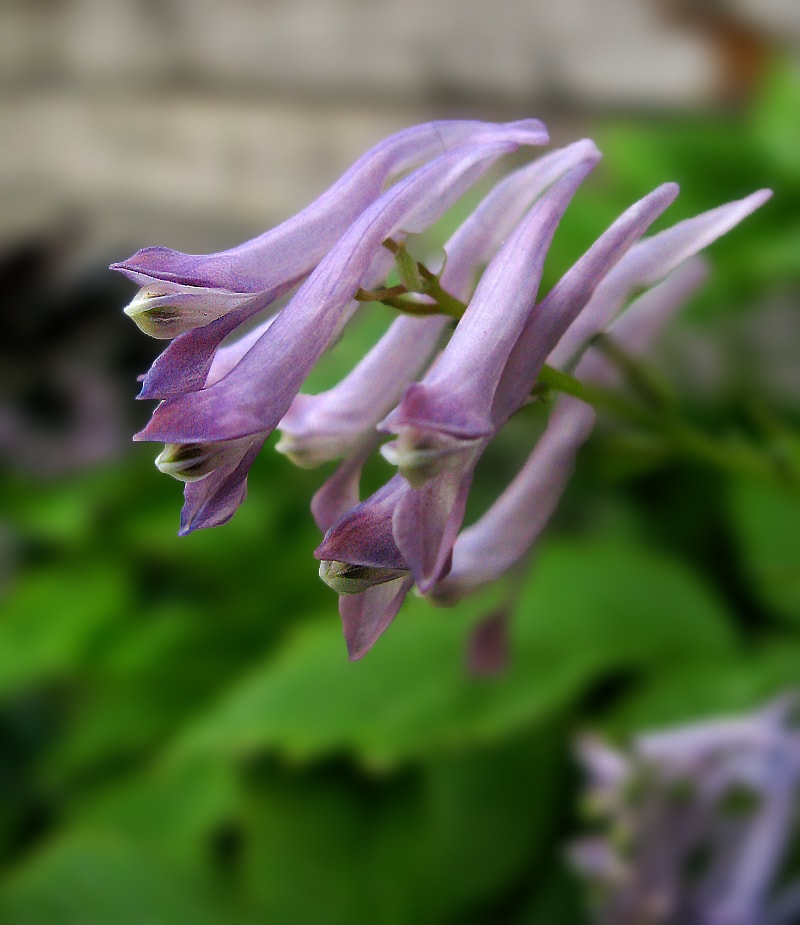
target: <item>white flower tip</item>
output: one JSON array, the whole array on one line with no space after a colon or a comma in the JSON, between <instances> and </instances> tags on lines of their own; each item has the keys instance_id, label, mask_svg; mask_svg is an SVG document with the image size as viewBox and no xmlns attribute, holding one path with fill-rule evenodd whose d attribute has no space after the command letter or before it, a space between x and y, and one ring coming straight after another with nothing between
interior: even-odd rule
<instances>
[{"instance_id":1,"label":"white flower tip","mask_svg":"<svg viewBox=\"0 0 800 925\"><path fill-rule=\"evenodd\" d=\"M163 450L155 460L155 465L161 472L186 483L200 481L222 466L239 462L252 442L252 436L234 440L200 443L166 444Z\"/></svg>"},{"instance_id":2,"label":"white flower tip","mask_svg":"<svg viewBox=\"0 0 800 925\"><path fill-rule=\"evenodd\" d=\"M319 577L333 590L340 594L360 594L372 587L386 583L407 574L406 570L362 566L336 561L324 560L320 562Z\"/></svg>"},{"instance_id":3,"label":"white flower tip","mask_svg":"<svg viewBox=\"0 0 800 925\"><path fill-rule=\"evenodd\" d=\"M171 339L181 333L180 324L180 313L177 306L169 304L172 293L157 284L140 289L132 301L123 309L124 313L130 317L142 332L157 339Z\"/></svg>"},{"instance_id":4,"label":"white flower tip","mask_svg":"<svg viewBox=\"0 0 800 925\"><path fill-rule=\"evenodd\" d=\"M225 290L210 290L188 286L172 287L162 282L143 287L123 310L145 334L157 339L172 339L183 333L208 324L220 317L251 297L247 294L235 293Z\"/></svg>"},{"instance_id":5,"label":"white flower tip","mask_svg":"<svg viewBox=\"0 0 800 925\"><path fill-rule=\"evenodd\" d=\"M478 441L460 439L432 432L421 431L411 428L402 430L395 440L380 446L380 453L390 464L396 466L400 473L413 488L420 488L436 476L448 470L462 468L464 461L464 453L473 450Z\"/></svg>"}]
</instances>

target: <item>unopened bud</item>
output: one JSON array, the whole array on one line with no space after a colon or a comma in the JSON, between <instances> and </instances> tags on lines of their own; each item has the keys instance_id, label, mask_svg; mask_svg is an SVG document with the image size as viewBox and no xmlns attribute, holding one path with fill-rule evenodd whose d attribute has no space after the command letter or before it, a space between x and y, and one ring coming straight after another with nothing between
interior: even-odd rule
<instances>
[{"instance_id":1,"label":"unopened bud","mask_svg":"<svg viewBox=\"0 0 800 925\"><path fill-rule=\"evenodd\" d=\"M471 440L464 440L434 432L414 429L408 429L401 432L395 440L385 444L380 448L380 452L388 462L397 467L400 473L413 488L420 488L437 475L449 470L463 467L465 454L474 451L477 441Z\"/></svg>"},{"instance_id":2,"label":"unopened bud","mask_svg":"<svg viewBox=\"0 0 800 925\"><path fill-rule=\"evenodd\" d=\"M329 561L323 560L320 564L319 573L320 577L331 589L341 594L359 594L374 586L388 582L407 574L407 570L362 566L336 561Z\"/></svg>"},{"instance_id":3,"label":"unopened bud","mask_svg":"<svg viewBox=\"0 0 800 925\"><path fill-rule=\"evenodd\" d=\"M143 287L124 310L145 334L158 339L170 339L195 328L204 326L224 315L252 296L248 294L234 293L223 290L204 289L185 286L169 288L167 284L158 283Z\"/></svg>"},{"instance_id":4,"label":"unopened bud","mask_svg":"<svg viewBox=\"0 0 800 925\"><path fill-rule=\"evenodd\" d=\"M200 481L222 466L241 459L252 441L251 436L242 439L215 442L176 444L167 444L154 462L158 469L162 472L184 482Z\"/></svg>"},{"instance_id":5,"label":"unopened bud","mask_svg":"<svg viewBox=\"0 0 800 925\"><path fill-rule=\"evenodd\" d=\"M275 447L276 451L286 456L292 463L300 468L309 469L316 468L332 460L344 456L349 448L349 443L344 442L338 434L327 435L323 434L303 435L295 435L287 431L282 431L280 438Z\"/></svg>"}]
</instances>

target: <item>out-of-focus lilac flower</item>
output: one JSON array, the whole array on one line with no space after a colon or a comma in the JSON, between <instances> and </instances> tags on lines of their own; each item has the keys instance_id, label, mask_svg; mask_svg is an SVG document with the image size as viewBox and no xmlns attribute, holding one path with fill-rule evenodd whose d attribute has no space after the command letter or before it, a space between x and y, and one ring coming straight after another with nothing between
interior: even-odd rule
<instances>
[{"instance_id":1,"label":"out-of-focus lilac flower","mask_svg":"<svg viewBox=\"0 0 800 925\"><path fill-rule=\"evenodd\" d=\"M609 833L584 838L569 850L573 865L592 886L594 922L605 925L788 925L800 917L800 883L778 883L781 864L798 834L797 804L800 797L800 733L797 727L797 696L786 697L755 713L739 718L707 722L641 736L623 753L599 741L587 739L580 744L579 757L589 778L589 805Z\"/></svg>"}]
</instances>

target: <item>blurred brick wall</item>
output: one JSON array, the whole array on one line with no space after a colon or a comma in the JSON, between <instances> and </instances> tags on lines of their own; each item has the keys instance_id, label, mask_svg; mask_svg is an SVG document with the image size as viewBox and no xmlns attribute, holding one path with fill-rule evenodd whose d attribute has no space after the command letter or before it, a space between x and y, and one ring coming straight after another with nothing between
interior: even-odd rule
<instances>
[{"instance_id":1,"label":"blurred brick wall","mask_svg":"<svg viewBox=\"0 0 800 925\"><path fill-rule=\"evenodd\" d=\"M422 118L466 114L505 118L536 114L555 122L621 108L658 111L712 106L746 93L768 49L779 43L796 55L800 40L800 4L795 0L431 0L392 2L359 0L0 0L0 122L4 128L0 158L1 234L6 239L70 211L88 219L96 237L110 247L159 242L196 250L222 245L266 227L306 202L367 146L389 132Z\"/></svg>"}]
</instances>

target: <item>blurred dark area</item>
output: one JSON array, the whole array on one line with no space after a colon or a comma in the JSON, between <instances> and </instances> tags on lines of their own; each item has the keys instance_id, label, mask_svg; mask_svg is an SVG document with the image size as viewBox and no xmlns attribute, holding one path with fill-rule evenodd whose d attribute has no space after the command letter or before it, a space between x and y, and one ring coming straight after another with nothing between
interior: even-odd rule
<instances>
[{"instance_id":1,"label":"blurred dark area","mask_svg":"<svg viewBox=\"0 0 800 925\"><path fill-rule=\"evenodd\" d=\"M106 266L151 243L197 253L228 247L271 226L306 204L376 140L416 121L455 116L545 119L557 145L589 135L605 159L574 201L556 237L543 282L548 287L623 209L665 180L682 185L669 224L768 185L775 198L709 250L712 278L646 361L692 426L791 468L800 464L800 12L793 0L484 2L251 2L0 0L0 192L0 924L5 925L249 925L259 922L492 925L579 925L589 921L583 888L565 862L566 847L582 830L582 781L571 743L588 726L617 741L663 725L749 710L800 683L800 495L788 484L705 462L652 435L603 415L556 515L522 576L513 615L501 610L506 588L495 588L448 611L414 600L364 662L348 664L333 594L318 580L312 552L319 539L307 506L323 475L294 469L268 445L252 471L247 501L227 526L177 538L181 488L151 465L159 447L130 442L152 408L136 401L137 379L159 350L121 314L135 290ZM540 421L534 408L515 419L483 466L475 503L488 504L525 457ZM315 387L354 365L375 328L364 318L323 363ZM494 656L476 667L475 639L489 637Z\"/></svg>"}]
</instances>

